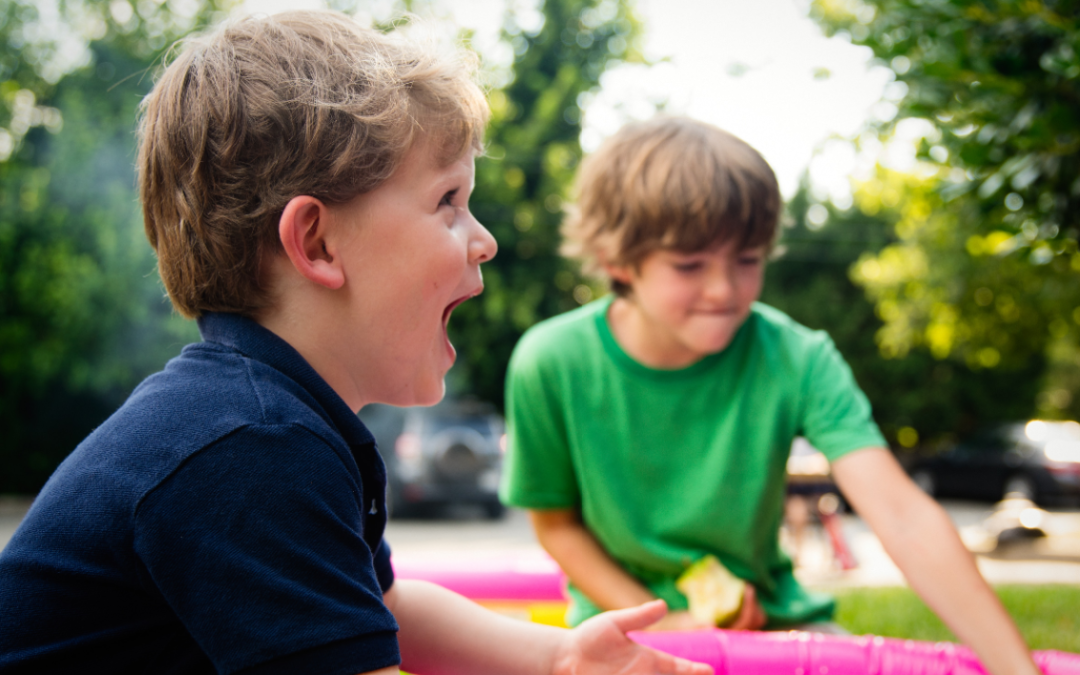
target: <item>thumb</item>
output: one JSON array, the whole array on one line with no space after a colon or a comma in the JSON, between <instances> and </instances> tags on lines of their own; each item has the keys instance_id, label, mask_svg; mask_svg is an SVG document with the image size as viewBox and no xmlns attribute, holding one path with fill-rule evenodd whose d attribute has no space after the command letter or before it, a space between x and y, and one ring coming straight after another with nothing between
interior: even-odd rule
<instances>
[{"instance_id":1,"label":"thumb","mask_svg":"<svg viewBox=\"0 0 1080 675\"><path fill-rule=\"evenodd\" d=\"M643 629L655 623L664 617L667 611L666 603L660 598L635 607L611 611L606 613L607 616L621 632L625 632Z\"/></svg>"},{"instance_id":2,"label":"thumb","mask_svg":"<svg viewBox=\"0 0 1080 675\"><path fill-rule=\"evenodd\" d=\"M759 629L764 625L756 598L756 590L754 586L748 583L745 587L742 603L739 613L734 621L724 627L730 630L755 630Z\"/></svg>"}]
</instances>

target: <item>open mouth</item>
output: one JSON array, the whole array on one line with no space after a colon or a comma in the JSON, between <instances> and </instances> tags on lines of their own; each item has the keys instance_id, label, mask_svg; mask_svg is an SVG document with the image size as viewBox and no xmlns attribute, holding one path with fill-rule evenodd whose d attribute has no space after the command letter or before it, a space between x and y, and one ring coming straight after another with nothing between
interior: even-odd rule
<instances>
[{"instance_id":1,"label":"open mouth","mask_svg":"<svg viewBox=\"0 0 1080 675\"><path fill-rule=\"evenodd\" d=\"M444 310L442 319L444 327L447 326L451 315L454 309L466 301L479 294L479 290L478 292L458 298L448 305Z\"/></svg>"}]
</instances>

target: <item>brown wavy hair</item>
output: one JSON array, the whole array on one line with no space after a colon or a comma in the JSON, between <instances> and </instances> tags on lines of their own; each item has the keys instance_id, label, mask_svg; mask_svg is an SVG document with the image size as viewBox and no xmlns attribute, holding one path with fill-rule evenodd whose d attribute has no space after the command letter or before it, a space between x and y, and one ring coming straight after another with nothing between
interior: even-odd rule
<instances>
[{"instance_id":1,"label":"brown wavy hair","mask_svg":"<svg viewBox=\"0 0 1080 675\"><path fill-rule=\"evenodd\" d=\"M648 121L628 124L583 161L576 181L576 202L569 210L562 227L564 255L581 260L585 273L603 276L603 264L637 267L650 253L662 249L691 253L736 240L740 249L772 245L777 233L782 198L772 169L756 150L735 136L712 125L685 117L661 116ZM623 283L610 279L613 290L623 296L630 290Z\"/></svg>"},{"instance_id":2,"label":"brown wavy hair","mask_svg":"<svg viewBox=\"0 0 1080 675\"><path fill-rule=\"evenodd\" d=\"M482 91L475 82L476 57L461 48L449 52L434 45L362 27L345 15L327 11L302 11L238 20L208 35L188 39L143 102L139 130L138 174L147 237L157 253L160 274L173 305L183 315L192 319L212 310L252 315L271 304L263 261L281 250L277 225L284 207L293 196L310 195L330 203L341 203L378 187L394 172L420 135L436 141L438 161L449 163L470 147L479 150L489 111Z\"/></svg>"}]
</instances>

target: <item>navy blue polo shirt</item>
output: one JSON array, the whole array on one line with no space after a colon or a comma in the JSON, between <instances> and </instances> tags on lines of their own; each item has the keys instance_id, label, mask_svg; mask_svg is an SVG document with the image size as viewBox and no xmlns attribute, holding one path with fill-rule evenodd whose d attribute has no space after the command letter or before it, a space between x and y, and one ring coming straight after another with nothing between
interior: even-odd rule
<instances>
[{"instance_id":1,"label":"navy blue polo shirt","mask_svg":"<svg viewBox=\"0 0 1080 675\"><path fill-rule=\"evenodd\" d=\"M235 315L211 314L198 321L204 342L188 346L160 372L146 379L116 413L79 445L51 477L0 558L0 671L7 673L290 673L352 675L398 664L397 625L381 599L394 580L385 543L385 470L370 433L341 399L290 345L252 321Z\"/></svg>"}]
</instances>

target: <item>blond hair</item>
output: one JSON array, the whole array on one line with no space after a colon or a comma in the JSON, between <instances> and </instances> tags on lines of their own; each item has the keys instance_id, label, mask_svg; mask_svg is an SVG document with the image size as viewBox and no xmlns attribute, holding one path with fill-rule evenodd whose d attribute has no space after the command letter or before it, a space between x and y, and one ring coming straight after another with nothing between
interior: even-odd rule
<instances>
[{"instance_id":1,"label":"blond hair","mask_svg":"<svg viewBox=\"0 0 1080 675\"><path fill-rule=\"evenodd\" d=\"M740 250L771 244L775 237L782 202L774 173L758 152L738 138L710 124L683 117L660 116L649 121L626 125L583 161L576 182L576 201L563 224L563 254L581 260L585 273L602 275L604 264L637 267L651 252L661 249L693 253L735 240ZM621 295L629 291L628 287L612 279L612 288Z\"/></svg>"},{"instance_id":2,"label":"blond hair","mask_svg":"<svg viewBox=\"0 0 1080 675\"><path fill-rule=\"evenodd\" d=\"M475 57L460 49L449 55L432 46L361 27L345 15L327 11L302 11L238 20L209 35L188 40L143 102L139 131L139 183L147 236L158 256L160 274L174 307L189 319L214 310L251 315L270 305L269 284L263 272L265 258L281 250L277 224L285 205L296 195L309 195L330 203L341 203L378 187L395 171L420 134L436 143L438 161L448 163L471 147L478 149L489 113L483 93L474 81Z\"/></svg>"}]
</instances>

